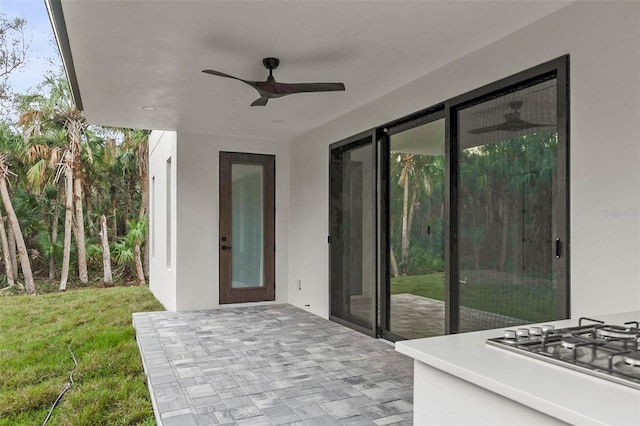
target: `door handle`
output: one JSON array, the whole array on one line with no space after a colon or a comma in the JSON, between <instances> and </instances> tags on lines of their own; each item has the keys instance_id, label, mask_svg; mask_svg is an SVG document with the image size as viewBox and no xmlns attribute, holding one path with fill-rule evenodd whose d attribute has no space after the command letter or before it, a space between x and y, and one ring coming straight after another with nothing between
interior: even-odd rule
<instances>
[{"instance_id":1,"label":"door handle","mask_svg":"<svg viewBox=\"0 0 640 426\"><path fill-rule=\"evenodd\" d=\"M233 248L230 246L223 245L219 248L221 248L221 250L230 250Z\"/></svg>"},{"instance_id":2,"label":"door handle","mask_svg":"<svg viewBox=\"0 0 640 426\"><path fill-rule=\"evenodd\" d=\"M555 257L559 259L561 256L561 241L558 237L555 242Z\"/></svg>"}]
</instances>

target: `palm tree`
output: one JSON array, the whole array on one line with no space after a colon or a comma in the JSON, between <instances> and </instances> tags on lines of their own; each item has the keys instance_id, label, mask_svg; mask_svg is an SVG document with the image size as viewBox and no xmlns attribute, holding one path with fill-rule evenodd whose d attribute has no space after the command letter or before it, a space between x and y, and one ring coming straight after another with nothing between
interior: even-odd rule
<instances>
[{"instance_id":1,"label":"palm tree","mask_svg":"<svg viewBox=\"0 0 640 426\"><path fill-rule=\"evenodd\" d=\"M396 164L391 174L393 179L402 189L402 207L400 241L400 273L405 276L409 271L410 262L409 255L412 229L415 210L419 196L424 193L428 196L431 194L433 185L431 176L432 170L431 164L432 160L431 156L406 153L395 153ZM397 262L392 250L392 269L397 269Z\"/></svg>"},{"instance_id":2,"label":"palm tree","mask_svg":"<svg viewBox=\"0 0 640 426\"><path fill-rule=\"evenodd\" d=\"M83 166L81 158L82 148L82 136L86 122L83 113L72 106L72 108L58 112L58 119L63 122L67 133L67 142L68 140L67 152L64 157L65 167L69 168L71 173L65 172L65 179L71 179L73 203L75 209L74 214L75 222L74 220L78 262L79 281L85 285L88 281L87 258L85 236L83 206L83 183L84 177ZM71 198L71 193L66 197ZM66 184L64 188L68 188Z\"/></svg>"},{"instance_id":3,"label":"palm tree","mask_svg":"<svg viewBox=\"0 0 640 426\"><path fill-rule=\"evenodd\" d=\"M14 175L10 170L7 164L7 153L0 153L0 195L12 230L15 236L18 254L24 278L26 289L29 294L36 294L36 291L30 262L26 246L17 217L12 204L7 182L9 176Z\"/></svg>"},{"instance_id":4,"label":"palm tree","mask_svg":"<svg viewBox=\"0 0 640 426\"><path fill-rule=\"evenodd\" d=\"M72 166L73 160L70 151L66 151L58 173L64 173L65 203L64 239L63 246L63 259L61 271L60 285L59 290L65 292L67 283L69 271L71 247L72 224L73 216L73 197L72 199L73 189Z\"/></svg>"},{"instance_id":5,"label":"palm tree","mask_svg":"<svg viewBox=\"0 0 640 426\"><path fill-rule=\"evenodd\" d=\"M141 199L138 217L138 221L144 221L145 227L147 222L147 214L149 198L148 177L148 140L149 132L145 130L133 130L131 129L127 132L129 137L126 137L124 147L133 151L135 158L138 177L140 184ZM145 241L144 271L148 273L149 248L148 239L148 233L145 228Z\"/></svg>"},{"instance_id":6,"label":"palm tree","mask_svg":"<svg viewBox=\"0 0 640 426\"><path fill-rule=\"evenodd\" d=\"M5 269L7 280L8 288L14 287L15 283L15 277L12 263L9 252L9 245L5 225L5 223L1 213L0 215L0 241L2 249L3 256L3 260L5 263Z\"/></svg>"},{"instance_id":7,"label":"palm tree","mask_svg":"<svg viewBox=\"0 0 640 426\"><path fill-rule=\"evenodd\" d=\"M140 221L128 221L129 233L125 236L120 238L120 240L115 242L112 250L115 262L120 265L128 269L134 267L138 285L145 285L145 278L141 258L141 252L140 247L145 238L146 220Z\"/></svg>"},{"instance_id":8,"label":"palm tree","mask_svg":"<svg viewBox=\"0 0 640 426\"><path fill-rule=\"evenodd\" d=\"M142 261L141 260L141 245L145 240L147 222L146 218L133 222L129 222L129 232L127 237L134 246L136 273L138 285L145 285L145 278Z\"/></svg>"},{"instance_id":9,"label":"palm tree","mask_svg":"<svg viewBox=\"0 0 640 426\"><path fill-rule=\"evenodd\" d=\"M110 249L108 241L108 233L106 221L106 216L102 215L100 218L100 235L102 246L103 268L103 281L106 286L113 286L113 281L111 267L111 260Z\"/></svg>"},{"instance_id":10,"label":"palm tree","mask_svg":"<svg viewBox=\"0 0 640 426\"><path fill-rule=\"evenodd\" d=\"M82 156L83 152L83 136L86 125L84 114L73 105L68 82L62 77L46 77L43 85L49 88L49 94L48 98L40 97L26 97L23 103L30 107L25 109L21 117L20 121L25 139L40 136L44 128L62 125L65 130L66 144L51 152L57 158L49 157L49 164L55 164L57 168L55 182L64 176L65 199L65 221L63 255L60 289L63 292L66 288L70 259L71 234L75 234L77 250L79 279L83 283L88 283L87 259L85 239L83 204L83 186L84 176ZM88 154L88 160L92 160L91 151L85 148L83 153ZM32 104L38 104L40 108L31 108ZM40 156L41 163L45 161L45 156Z\"/></svg>"}]
</instances>

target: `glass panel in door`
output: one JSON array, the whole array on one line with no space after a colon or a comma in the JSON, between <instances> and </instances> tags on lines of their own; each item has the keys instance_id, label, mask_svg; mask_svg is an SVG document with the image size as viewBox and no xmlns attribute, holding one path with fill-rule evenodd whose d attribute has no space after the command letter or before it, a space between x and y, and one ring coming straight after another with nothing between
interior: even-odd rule
<instances>
[{"instance_id":1,"label":"glass panel in door","mask_svg":"<svg viewBox=\"0 0 640 426\"><path fill-rule=\"evenodd\" d=\"M330 312L331 319L372 335L375 334L376 324L376 194L375 151L371 136L331 148L330 169Z\"/></svg>"},{"instance_id":2,"label":"glass panel in door","mask_svg":"<svg viewBox=\"0 0 640 426\"><path fill-rule=\"evenodd\" d=\"M397 133L392 133L389 139L389 208L388 212L389 292L386 299L389 310L388 326L394 340L418 338L443 335L445 331L445 281L444 236L445 214L444 204L445 174L445 119L441 118Z\"/></svg>"},{"instance_id":3,"label":"glass panel in door","mask_svg":"<svg viewBox=\"0 0 640 426\"><path fill-rule=\"evenodd\" d=\"M558 153L557 82L554 78L458 110L459 167L458 178L458 224L459 332L510 326L525 323L546 321L557 318L557 283L554 271L555 223L554 218L557 214L556 194Z\"/></svg>"},{"instance_id":4,"label":"glass panel in door","mask_svg":"<svg viewBox=\"0 0 640 426\"><path fill-rule=\"evenodd\" d=\"M263 287L263 281L263 193L263 166L254 164L240 164L236 163L231 165L232 169L232 247L234 248L232 260L232 288Z\"/></svg>"}]
</instances>

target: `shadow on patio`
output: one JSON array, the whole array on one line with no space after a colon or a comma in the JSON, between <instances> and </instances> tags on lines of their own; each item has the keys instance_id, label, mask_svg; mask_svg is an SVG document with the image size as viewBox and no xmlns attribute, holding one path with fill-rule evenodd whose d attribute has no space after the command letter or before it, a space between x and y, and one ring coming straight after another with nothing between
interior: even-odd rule
<instances>
[{"instance_id":1,"label":"shadow on patio","mask_svg":"<svg viewBox=\"0 0 640 426\"><path fill-rule=\"evenodd\" d=\"M289 305L272 305L257 307L228 308L216 310L180 313L162 312L134 314L133 320L158 423L166 425L198 425L221 424L269 425L292 424L324 425L357 424L410 424L412 419L413 383L413 369L412 360L394 351L393 346Z\"/></svg>"}]
</instances>

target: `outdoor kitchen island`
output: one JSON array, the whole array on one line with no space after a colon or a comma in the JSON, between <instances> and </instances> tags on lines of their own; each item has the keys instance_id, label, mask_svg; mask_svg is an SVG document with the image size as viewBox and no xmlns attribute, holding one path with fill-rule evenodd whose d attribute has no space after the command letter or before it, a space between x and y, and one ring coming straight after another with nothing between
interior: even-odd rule
<instances>
[{"instance_id":1,"label":"outdoor kitchen island","mask_svg":"<svg viewBox=\"0 0 640 426\"><path fill-rule=\"evenodd\" d=\"M485 340L503 336L506 329L491 330L396 342L396 350L414 359L414 424L517 425L529 424L632 425L640 425L640 389L612 382L608 380L487 344ZM640 320L640 311L619 314L595 316L591 318L611 324L622 324L626 322ZM575 326L579 319L548 322L558 328Z\"/></svg>"}]
</instances>

